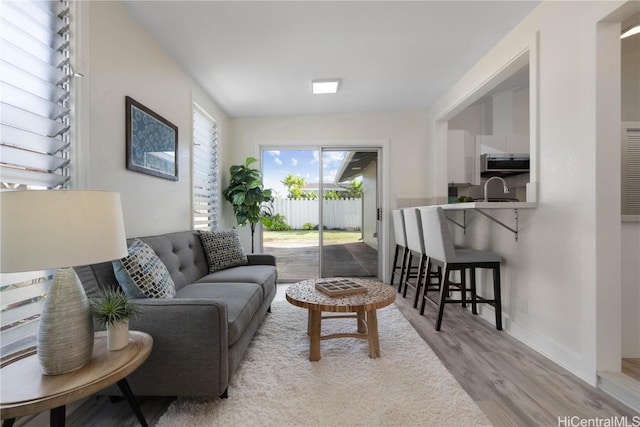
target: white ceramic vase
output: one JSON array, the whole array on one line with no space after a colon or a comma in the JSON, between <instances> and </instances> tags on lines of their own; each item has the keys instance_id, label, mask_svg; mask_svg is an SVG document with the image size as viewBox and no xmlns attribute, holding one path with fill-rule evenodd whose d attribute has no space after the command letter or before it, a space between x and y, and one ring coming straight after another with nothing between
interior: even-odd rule
<instances>
[{"instance_id":1,"label":"white ceramic vase","mask_svg":"<svg viewBox=\"0 0 640 427\"><path fill-rule=\"evenodd\" d=\"M82 285L73 268L60 268L56 273L48 292L40 320L37 342L37 352L43 374L48 375L56 375L73 371L82 367L91 360L94 340L89 301Z\"/></svg>"},{"instance_id":2,"label":"white ceramic vase","mask_svg":"<svg viewBox=\"0 0 640 427\"><path fill-rule=\"evenodd\" d=\"M112 324L107 324L107 347L109 351L116 351L121 349L127 346L129 341L129 324L128 319Z\"/></svg>"}]
</instances>

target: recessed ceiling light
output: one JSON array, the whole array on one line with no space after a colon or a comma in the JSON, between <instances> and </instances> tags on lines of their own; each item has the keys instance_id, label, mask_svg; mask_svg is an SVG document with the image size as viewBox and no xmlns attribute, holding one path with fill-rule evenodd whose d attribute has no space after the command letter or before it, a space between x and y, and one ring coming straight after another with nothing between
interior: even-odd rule
<instances>
[{"instance_id":1,"label":"recessed ceiling light","mask_svg":"<svg viewBox=\"0 0 640 427\"><path fill-rule=\"evenodd\" d=\"M640 25L636 25L628 29L622 33L621 38L622 39L635 35L640 33Z\"/></svg>"},{"instance_id":2,"label":"recessed ceiling light","mask_svg":"<svg viewBox=\"0 0 640 427\"><path fill-rule=\"evenodd\" d=\"M338 89L339 84L339 80L335 79L331 80L312 80L312 94L327 94L336 93Z\"/></svg>"}]
</instances>

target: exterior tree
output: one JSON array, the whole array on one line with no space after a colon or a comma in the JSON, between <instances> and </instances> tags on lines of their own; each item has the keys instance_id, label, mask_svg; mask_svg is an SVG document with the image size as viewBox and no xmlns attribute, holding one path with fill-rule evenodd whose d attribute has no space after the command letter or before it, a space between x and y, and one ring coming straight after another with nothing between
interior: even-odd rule
<instances>
[{"instance_id":1,"label":"exterior tree","mask_svg":"<svg viewBox=\"0 0 640 427\"><path fill-rule=\"evenodd\" d=\"M306 184L305 178L295 175L289 174L280 182L287 187L288 191L288 199L300 199L304 197L304 193L302 189Z\"/></svg>"},{"instance_id":2,"label":"exterior tree","mask_svg":"<svg viewBox=\"0 0 640 427\"><path fill-rule=\"evenodd\" d=\"M362 197L363 191L363 184L362 180L353 180L349 189L348 193L350 198L359 199Z\"/></svg>"},{"instance_id":3,"label":"exterior tree","mask_svg":"<svg viewBox=\"0 0 640 427\"><path fill-rule=\"evenodd\" d=\"M341 193L335 190L329 190L324 192L323 196L325 200L337 200L341 199Z\"/></svg>"},{"instance_id":4,"label":"exterior tree","mask_svg":"<svg viewBox=\"0 0 640 427\"><path fill-rule=\"evenodd\" d=\"M263 189L262 177L260 171L249 166L258 160L252 157L248 157L243 165L232 165L230 168L230 185L222 191L225 199L231 203L237 220L238 225L243 226L249 223L251 231L251 252L254 253L254 237L256 224L260 222L269 225L272 214L272 208L271 204L273 200L271 189Z\"/></svg>"}]
</instances>

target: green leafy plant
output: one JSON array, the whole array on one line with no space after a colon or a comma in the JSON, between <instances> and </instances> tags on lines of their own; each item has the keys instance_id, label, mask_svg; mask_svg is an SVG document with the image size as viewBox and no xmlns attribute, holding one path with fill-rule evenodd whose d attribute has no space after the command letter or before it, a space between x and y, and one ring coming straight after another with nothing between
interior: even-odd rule
<instances>
[{"instance_id":1,"label":"green leafy plant","mask_svg":"<svg viewBox=\"0 0 640 427\"><path fill-rule=\"evenodd\" d=\"M222 191L224 198L232 204L238 225L243 226L249 223L251 231L251 252L254 253L254 236L257 223L263 223L266 227L271 224L272 210L271 204L273 200L272 193L272 189L263 189L262 177L259 170L250 167L250 165L258 160L252 157L248 157L243 165L232 165L230 168L230 185Z\"/></svg>"},{"instance_id":2,"label":"green leafy plant","mask_svg":"<svg viewBox=\"0 0 640 427\"><path fill-rule=\"evenodd\" d=\"M456 203L474 202L474 198L470 196L458 196L456 199Z\"/></svg>"},{"instance_id":3,"label":"green leafy plant","mask_svg":"<svg viewBox=\"0 0 640 427\"><path fill-rule=\"evenodd\" d=\"M290 173L283 180L279 181L288 188L288 199L300 199L305 198L302 188L306 185L306 181L303 177L296 175L295 176Z\"/></svg>"},{"instance_id":4,"label":"green leafy plant","mask_svg":"<svg viewBox=\"0 0 640 427\"><path fill-rule=\"evenodd\" d=\"M283 215L277 213L277 214L272 215L268 225L265 223L265 228L270 231L288 231L292 229L291 226L286 223L286 217Z\"/></svg>"},{"instance_id":5,"label":"green leafy plant","mask_svg":"<svg viewBox=\"0 0 640 427\"><path fill-rule=\"evenodd\" d=\"M100 291L98 295L90 299L90 306L93 317L102 325L112 325L117 322L131 318L140 313L140 309L139 305L131 301L125 294L118 290L114 289L105 289Z\"/></svg>"},{"instance_id":6,"label":"green leafy plant","mask_svg":"<svg viewBox=\"0 0 640 427\"><path fill-rule=\"evenodd\" d=\"M350 186L349 188L348 197L355 199L359 199L362 198L363 192L363 183L361 179L360 180L356 180L352 181Z\"/></svg>"},{"instance_id":7,"label":"green leafy plant","mask_svg":"<svg viewBox=\"0 0 640 427\"><path fill-rule=\"evenodd\" d=\"M304 224L303 225L302 229L307 231L312 230L315 228L314 224L308 222Z\"/></svg>"}]
</instances>

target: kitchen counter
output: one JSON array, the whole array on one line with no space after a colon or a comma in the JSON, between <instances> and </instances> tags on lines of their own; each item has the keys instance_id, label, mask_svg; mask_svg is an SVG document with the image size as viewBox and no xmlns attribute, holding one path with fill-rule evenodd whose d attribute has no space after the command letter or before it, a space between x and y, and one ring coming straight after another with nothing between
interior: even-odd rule
<instances>
[{"instance_id":1,"label":"kitchen counter","mask_svg":"<svg viewBox=\"0 0 640 427\"><path fill-rule=\"evenodd\" d=\"M531 209L537 207L537 203L525 202L495 202L475 201L473 202L457 203L440 205L436 205L446 211L464 211L463 219L461 223L450 217L447 217L451 222L460 227L466 232L467 224L467 216L466 212L470 211L479 213L513 233L517 242L518 238L518 209ZM497 209L514 209L514 219L515 225L512 227L499 220L486 211Z\"/></svg>"},{"instance_id":2,"label":"kitchen counter","mask_svg":"<svg viewBox=\"0 0 640 427\"><path fill-rule=\"evenodd\" d=\"M521 202L492 202L477 201L473 202L457 203L450 204L438 205L444 210L455 210L478 209L528 209L537 207L537 203Z\"/></svg>"}]
</instances>

